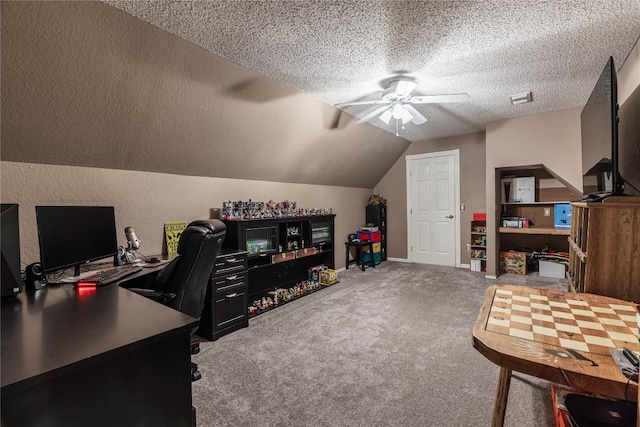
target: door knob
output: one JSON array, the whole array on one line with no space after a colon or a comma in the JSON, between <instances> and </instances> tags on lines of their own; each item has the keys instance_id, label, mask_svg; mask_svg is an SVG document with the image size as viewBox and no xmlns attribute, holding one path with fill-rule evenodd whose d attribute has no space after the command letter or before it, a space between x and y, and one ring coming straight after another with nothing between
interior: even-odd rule
<instances>
[{"instance_id":1,"label":"door knob","mask_svg":"<svg viewBox=\"0 0 640 427\"><path fill-rule=\"evenodd\" d=\"M445 217L446 218L450 219L454 218L454 215L451 214Z\"/></svg>"}]
</instances>

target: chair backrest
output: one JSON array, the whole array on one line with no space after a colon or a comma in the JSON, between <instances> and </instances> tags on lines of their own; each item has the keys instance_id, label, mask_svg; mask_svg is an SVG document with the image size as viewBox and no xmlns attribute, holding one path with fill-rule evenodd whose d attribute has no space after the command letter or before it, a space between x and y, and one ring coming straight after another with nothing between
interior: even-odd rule
<instances>
[{"instance_id":1,"label":"chair backrest","mask_svg":"<svg viewBox=\"0 0 640 427\"><path fill-rule=\"evenodd\" d=\"M226 233L226 227L222 221L213 219L211 220L200 220L191 222L183 232L178 243L178 256L163 269L154 282L153 289L160 290L176 294L176 296L167 303L168 306L193 317L200 318L204 305L207 286L211 279L216 260Z\"/></svg>"}]
</instances>

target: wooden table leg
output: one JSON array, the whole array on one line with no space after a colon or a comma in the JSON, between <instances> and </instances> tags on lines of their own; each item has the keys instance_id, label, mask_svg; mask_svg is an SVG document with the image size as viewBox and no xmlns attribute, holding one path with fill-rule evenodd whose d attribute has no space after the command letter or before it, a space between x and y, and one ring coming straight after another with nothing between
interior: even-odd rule
<instances>
[{"instance_id":1,"label":"wooden table leg","mask_svg":"<svg viewBox=\"0 0 640 427\"><path fill-rule=\"evenodd\" d=\"M503 427L506 409L512 370L501 367L494 406L493 417L491 427Z\"/></svg>"}]
</instances>

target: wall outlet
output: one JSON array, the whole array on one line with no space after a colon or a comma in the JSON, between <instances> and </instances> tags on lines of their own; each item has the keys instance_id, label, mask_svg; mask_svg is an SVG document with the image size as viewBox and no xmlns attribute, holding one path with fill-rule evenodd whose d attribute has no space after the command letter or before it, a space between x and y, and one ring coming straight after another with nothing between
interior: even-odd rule
<instances>
[{"instance_id":1,"label":"wall outlet","mask_svg":"<svg viewBox=\"0 0 640 427\"><path fill-rule=\"evenodd\" d=\"M544 208L544 216L550 216L550 208L548 207L546 208Z\"/></svg>"}]
</instances>

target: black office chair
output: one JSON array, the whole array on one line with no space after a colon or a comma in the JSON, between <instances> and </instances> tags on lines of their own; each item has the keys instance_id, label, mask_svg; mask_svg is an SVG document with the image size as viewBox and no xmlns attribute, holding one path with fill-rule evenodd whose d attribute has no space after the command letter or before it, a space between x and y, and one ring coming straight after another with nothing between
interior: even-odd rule
<instances>
[{"instance_id":1,"label":"black office chair","mask_svg":"<svg viewBox=\"0 0 640 427\"><path fill-rule=\"evenodd\" d=\"M216 259L222 245L226 232L226 227L222 221L214 219L210 220L199 220L191 222L183 232L178 243L178 256L160 271L149 288L128 288L132 291L161 303L181 312L198 319L200 318L203 310L207 288L212 276ZM201 377L196 364L192 363L191 373L193 382ZM197 342L192 342L191 350L192 354L198 353L199 349Z\"/></svg>"}]
</instances>

